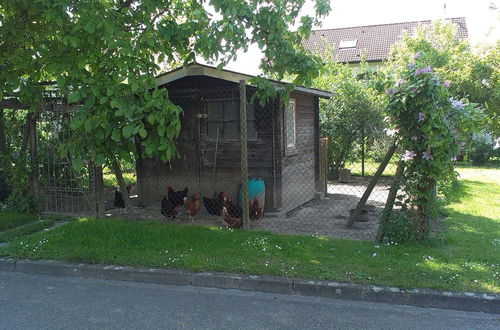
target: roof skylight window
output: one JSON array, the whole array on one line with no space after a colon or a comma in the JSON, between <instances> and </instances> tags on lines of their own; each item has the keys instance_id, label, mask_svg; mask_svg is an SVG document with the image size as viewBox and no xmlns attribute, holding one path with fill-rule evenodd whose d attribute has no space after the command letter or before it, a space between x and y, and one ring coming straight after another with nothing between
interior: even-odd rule
<instances>
[{"instance_id":1,"label":"roof skylight window","mask_svg":"<svg viewBox=\"0 0 500 330\"><path fill-rule=\"evenodd\" d=\"M339 49L350 48L356 48L357 44L357 39L347 39L345 40L341 40L338 47Z\"/></svg>"}]
</instances>

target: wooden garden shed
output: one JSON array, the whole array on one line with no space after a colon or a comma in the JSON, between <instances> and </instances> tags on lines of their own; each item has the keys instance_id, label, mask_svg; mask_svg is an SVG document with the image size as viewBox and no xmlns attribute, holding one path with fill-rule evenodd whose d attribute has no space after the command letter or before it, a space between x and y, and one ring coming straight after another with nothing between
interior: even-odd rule
<instances>
[{"instance_id":1,"label":"wooden garden shed","mask_svg":"<svg viewBox=\"0 0 500 330\"><path fill-rule=\"evenodd\" d=\"M141 159L137 161L137 189L140 204L153 207L166 193L166 187L171 185L176 191L188 186L190 196L194 193L211 197L215 192L224 191L237 200L241 180L240 159L240 118L239 111L240 97L239 80L248 81L252 76L226 70L219 70L210 66L194 63L188 66L160 75L156 79L158 86L166 89L172 102L183 109L181 116L181 131L176 141L180 156L167 164L156 159ZM251 97L256 90L255 86L247 85L248 169L249 177L258 178L265 181L265 212L288 212L326 192L326 176L320 173L319 98L330 98L331 92L303 87L294 87L288 106L276 99L261 106L257 101L252 102ZM270 82L277 88L283 88L286 84L275 81Z\"/></svg>"}]
</instances>

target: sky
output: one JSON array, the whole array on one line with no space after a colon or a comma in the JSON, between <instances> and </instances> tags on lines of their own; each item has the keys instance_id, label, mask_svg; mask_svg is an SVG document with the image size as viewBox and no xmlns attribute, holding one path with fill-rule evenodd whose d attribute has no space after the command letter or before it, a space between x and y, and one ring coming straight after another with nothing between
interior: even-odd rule
<instances>
[{"instance_id":1,"label":"sky","mask_svg":"<svg viewBox=\"0 0 500 330\"><path fill-rule=\"evenodd\" d=\"M330 15L322 19L322 25L314 29L322 29L392 23L456 17L465 17L469 33L471 44L485 43L490 44L500 40L500 0L368 0L331 0L332 9ZM225 67L228 69L253 75L260 74L259 63L262 56L257 46L252 45L247 53L238 52L238 59ZM302 12L313 16L314 10L314 0L307 0ZM496 10L489 9L492 5Z\"/></svg>"}]
</instances>

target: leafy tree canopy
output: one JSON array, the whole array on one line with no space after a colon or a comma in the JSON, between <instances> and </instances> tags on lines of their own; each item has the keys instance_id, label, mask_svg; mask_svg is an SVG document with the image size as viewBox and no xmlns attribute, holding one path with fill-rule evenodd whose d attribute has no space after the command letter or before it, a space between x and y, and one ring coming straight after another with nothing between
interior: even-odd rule
<instances>
[{"instance_id":1,"label":"leafy tree canopy","mask_svg":"<svg viewBox=\"0 0 500 330\"><path fill-rule=\"evenodd\" d=\"M273 72L279 80L285 75L293 75L295 84L309 84L318 73L320 61L306 52L300 45L301 39L307 37L319 18L330 10L328 0L316 0L316 17L300 16L300 10L306 0L213 0L207 1L185 0L0 0L0 95L15 95L34 109L42 97L44 88L39 82L55 80L59 88L67 93L69 103L80 103L72 120L72 138L62 151L82 158L73 157L75 168L80 166L84 157L101 164L116 157L127 159L131 155L156 156L166 161L177 155L173 140L180 130L179 114L182 110L171 103L165 91L156 88L154 76L159 72L159 63L173 66L179 63L187 64L199 56L222 65L235 58L237 50L246 49L250 43L257 43L264 53L261 67L266 74ZM209 4L216 13L207 11Z\"/></svg>"},{"instance_id":2,"label":"leafy tree canopy","mask_svg":"<svg viewBox=\"0 0 500 330\"><path fill-rule=\"evenodd\" d=\"M413 35L404 35L401 41L393 48L390 62L385 71L389 73L405 72L407 64L414 62L414 54L419 54L419 61L432 67L434 71L450 85L449 89L451 94L474 103L479 103L486 109L487 127L496 136L500 136L500 46L500 42L492 46L484 46L476 48L469 47L467 40L460 40L457 35L456 25L447 21L439 21L427 26L420 26Z\"/></svg>"},{"instance_id":3,"label":"leafy tree canopy","mask_svg":"<svg viewBox=\"0 0 500 330\"><path fill-rule=\"evenodd\" d=\"M314 80L315 87L332 91L333 95L330 99L322 101L320 109L320 123L322 134L330 139L328 144L329 152L329 166L335 172L344 167L346 163L354 159L356 149L362 142L369 146L376 140L381 139L380 134L384 126L382 110L385 104L385 99L371 85L370 80L358 79L357 74L362 77L369 72L366 62L362 63L361 69L355 73L348 65L336 62L333 56L325 56L325 64L321 76ZM332 50L328 51L333 54Z\"/></svg>"}]
</instances>

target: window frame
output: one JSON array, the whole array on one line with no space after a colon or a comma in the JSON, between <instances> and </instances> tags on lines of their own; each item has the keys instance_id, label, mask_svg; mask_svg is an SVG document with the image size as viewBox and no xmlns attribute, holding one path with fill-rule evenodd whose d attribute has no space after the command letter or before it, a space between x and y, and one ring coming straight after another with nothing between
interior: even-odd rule
<instances>
[{"instance_id":1,"label":"window frame","mask_svg":"<svg viewBox=\"0 0 500 330\"><path fill-rule=\"evenodd\" d=\"M239 99L229 98L225 99L209 99L205 100L204 104L205 112L207 116L204 124L205 126L205 136L208 141L215 142L217 137L211 137L209 133L209 123L217 123L222 132L222 136L219 132L219 142L239 142L241 133L240 130L240 120L239 103ZM209 103L217 103L221 104L228 103L236 103L237 114L236 119L224 119L224 108L222 108L221 114L221 118L214 120L210 118L209 111ZM247 128L249 125L253 125L253 136L247 136L247 141L257 141L258 137L257 126L255 112L255 106L247 101ZM228 138L224 137L224 123L236 123L238 128L237 131L238 135L234 138ZM249 119L248 116L249 112L253 112L252 119ZM247 133L251 131L248 129Z\"/></svg>"},{"instance_id":2,"label":"window frame","mask_svg":"<svg viewBox=\"0 0 500 330\"><path fill-rule=\"evenodd\" d=\"M284 109L284 137L285 155L292 155L297 153L297 103L295 98L290 98L288 105ZM293 108L293 143L289 143L289 130L292 126L288 120L291 110L289 109Z\"/></svg>"}]
</instances>

